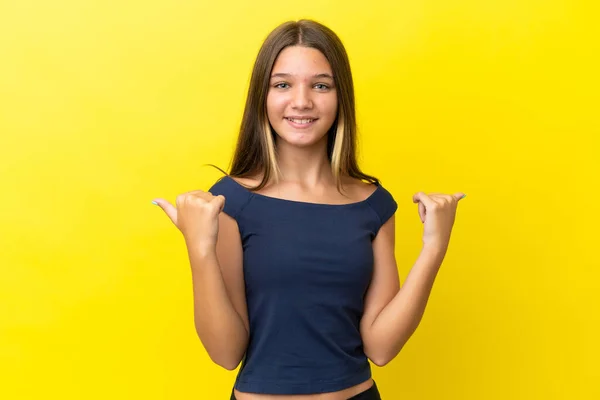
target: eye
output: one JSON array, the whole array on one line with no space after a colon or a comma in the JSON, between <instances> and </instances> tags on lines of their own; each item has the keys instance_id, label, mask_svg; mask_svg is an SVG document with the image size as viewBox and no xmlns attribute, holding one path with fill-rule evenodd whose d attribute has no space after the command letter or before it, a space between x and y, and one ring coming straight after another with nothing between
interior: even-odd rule
<instances>
[{"instance_id":1,"label":"eye","mask_svg":"<svg viewBox=\"0 0 600 400\"><path fill-rule=\"evenodd\" d=\"M325 84L319 83L320 84L316 84L315 87L320 90L328 90L329 88L329 86Z\"/></svg>"},{"instance_id":2,"label":"eye","mask_svg":"<svg viewBox=\"0 0 600 400\"><path fill-rule=\"evenodd\" d=\"M282 83L276 83L274 86L274 87L279 89L283 89L287 88L288 84L284 82L280 82Z\"/></svg>"}]
</instances>

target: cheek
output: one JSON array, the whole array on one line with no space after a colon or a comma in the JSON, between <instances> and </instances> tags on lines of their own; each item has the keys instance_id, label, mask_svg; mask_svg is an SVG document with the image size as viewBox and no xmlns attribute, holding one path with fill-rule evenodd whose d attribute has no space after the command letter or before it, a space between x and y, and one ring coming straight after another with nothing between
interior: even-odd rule
<instances>
[{"instance_id":1,"label":"cheek","mask_svg":"<svg viewBox=\"0 0 600 400\"><path fill-rule=\"evenodd\" d=\"M281 116L285 108L285 99L281 96L274 95L268 94L266 103L267 109L267 113L270 118Z\"/></svg>"},{"instance_id":2,"label":"cheek","mask_svg":"<svg viewBox=\"0 0 600 400\"><path fill-rule=\"evenodd\" d=\"M337 97L333 97L333 98L324 99L324 100L320 106L320 108L323 112L323 114L326 114L329 118L333 120L337 114L337 110L338 106Z\"/></svg>"}]
</instances>

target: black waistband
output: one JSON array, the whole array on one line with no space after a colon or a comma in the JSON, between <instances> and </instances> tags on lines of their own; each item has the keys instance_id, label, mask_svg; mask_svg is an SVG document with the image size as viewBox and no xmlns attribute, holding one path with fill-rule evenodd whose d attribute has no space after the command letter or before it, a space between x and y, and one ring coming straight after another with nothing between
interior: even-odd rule
<instances>
[{"instance_id":1,"label":"black waistband","mask_svg":"<svg viewBox=\"0 0 600 400\"><path fill-rule=\"evenodd\" d=\"M381 400L380 394L377 387L375 382L373 380L373 385L368 389L348 399L349 400ZM234 394L233 389L232 391L230 400L237 400Z\"/></svg>"}]
</instances>

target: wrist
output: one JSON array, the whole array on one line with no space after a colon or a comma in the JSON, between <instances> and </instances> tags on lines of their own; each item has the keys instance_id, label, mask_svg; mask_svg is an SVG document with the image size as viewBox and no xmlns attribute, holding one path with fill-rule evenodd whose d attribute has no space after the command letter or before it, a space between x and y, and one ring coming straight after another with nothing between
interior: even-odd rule
<instances>
[{"instance_id":1,"label":"wrist","mask_svg":"<svg viewBox=\"0 0 600 400\"><path fill-rule=\"evenodd\" d=\"M444 251L447 249L449 242L449 238L444 236L431 236L423 237L423 247L431 251Z\"/></svg>"},{"instance_id":2,"label":"wrist","mask_svg":"<svg viewBox=\"0 0 600 400\"><path fill-rule=\"evenodd\" d=\"M441 262L445 256L447 250L447 246L440 242L428 242L424 243L421 251L422 256L436 260L441 264Z\"/></svg>"},{"instance_id":3,"label":"wrist","mask_svg":"<svg viewBox=\"0 0 600 400\"><path fill-rule=\"evenodd\" d=\"M190 242L186 241L186 245L188 250L189 257L194 260L206 262L207 261L212 261L217 259L216 252L216 244L206 243Z\"/></svg>"}]
</instances>

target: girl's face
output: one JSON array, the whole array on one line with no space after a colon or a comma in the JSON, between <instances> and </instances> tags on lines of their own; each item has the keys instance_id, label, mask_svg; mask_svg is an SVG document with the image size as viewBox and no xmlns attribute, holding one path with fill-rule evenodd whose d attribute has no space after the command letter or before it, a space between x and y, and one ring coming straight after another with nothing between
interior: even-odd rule
<instances>
[{"instance_id":1,"label":"girl's face","mask_svg":"<svg viewBox=\"0 0 600 400\"><path fill-rule=\"evenodd\" d=\"M290 46L281 51L273 67L267 99L267 115L272 126L278 135L278 139L295 146L307 147L324 140L326 144L326 136L337 115L337 95L331 68L325 56L317 49L298 46Z\"/></svg>"}]
</instances>

